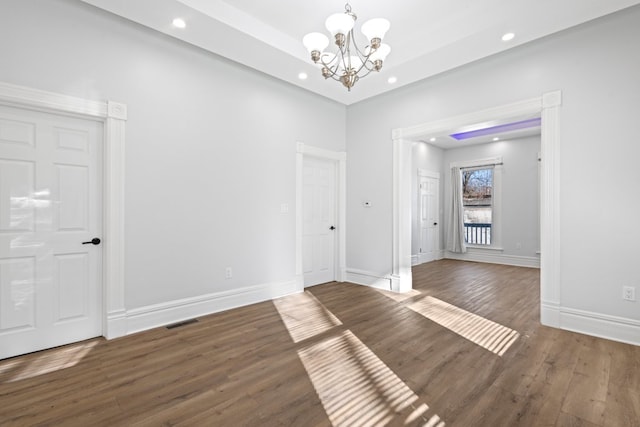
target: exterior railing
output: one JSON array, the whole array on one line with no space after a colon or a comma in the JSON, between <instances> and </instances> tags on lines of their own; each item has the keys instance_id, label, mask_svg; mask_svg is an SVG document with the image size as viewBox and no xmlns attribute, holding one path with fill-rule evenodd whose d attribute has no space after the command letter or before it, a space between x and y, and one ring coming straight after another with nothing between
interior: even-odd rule
<instances>
[{"instance_id":1,"label":"exterior railing","mask_svg":"<svg viewBox=\"0 0 640 427\"><path fill-rule=\"evenodd\" d=\"M491 245L491 224L483 223L464 223L465 231L465 242L469 244L486 245Z\"/></svg>"}]
</instances>

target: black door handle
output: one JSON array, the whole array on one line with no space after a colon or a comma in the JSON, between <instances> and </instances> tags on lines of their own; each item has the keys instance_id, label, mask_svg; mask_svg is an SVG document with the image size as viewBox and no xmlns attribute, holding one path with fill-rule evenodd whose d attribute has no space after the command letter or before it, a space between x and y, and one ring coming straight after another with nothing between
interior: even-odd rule
<instances>
[{"instance_id":1,"label":"black door handle","mask_svg":"<svg viewBox=\"0 0 640 427\"><path fill-rule=\"evenodd\" d=\"M332 225L332 226L329 227L330 230L335 230L336 227Z\"/></svg>"},{"instance_id":2,"label":"black door handle","mask_svg":"<svg viewBox=\"0 0 640 427\"><path fill-rule=\"evenodd\" d=\"M89 244L98 245L102 242L101 241L98 237L94 238L90 241L82 242L83 245Z\"/></svg>"},{"instance_id":3,"label":"black door handle","mask_svg":"<svg viewBox=\"0 0 640 427\"><path fill-rule=\"evenodd\" d=\"M434 227L435 226L439 224L436 222L433 223Z\"/></svg>"}]
</instances>

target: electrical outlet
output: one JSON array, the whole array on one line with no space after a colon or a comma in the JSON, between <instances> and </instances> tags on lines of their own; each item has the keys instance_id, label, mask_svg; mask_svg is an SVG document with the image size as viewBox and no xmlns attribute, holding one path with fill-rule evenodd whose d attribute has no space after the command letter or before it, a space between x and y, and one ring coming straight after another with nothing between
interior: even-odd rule
<instances>
[{"instance_id":1,"label":"electrical outlet","mask_svg":"<svg viewBox=\"0 0 640 427\"><path fill-rule=\"evenodd\" d=\"M231 279L233 274L232 269L231 267L227 267L225 270L225 278L227 279Z\"/></svg>"},{"instance_id":2,"label":"electrical outlet","mask_svg":"<svg viewBox=\"0 0 640 427\"><path fill-rule=\"evenodd\" d=\"M623 299L626 300L631 301L635 301L635 287L629 286L623 286Z\"/></svg>"}]
</instances>

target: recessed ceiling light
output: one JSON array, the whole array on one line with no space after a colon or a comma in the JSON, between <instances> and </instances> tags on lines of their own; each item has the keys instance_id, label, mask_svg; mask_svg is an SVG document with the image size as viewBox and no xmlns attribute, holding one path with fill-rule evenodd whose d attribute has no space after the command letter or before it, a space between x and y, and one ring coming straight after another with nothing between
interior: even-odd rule
<instances>
[{"instance_id":1,"label":"recessed ceiling light","mask_svg":"<svg viewBox=\"0 0 640 427\"><path fill-rule=\"evenodd\" d=\"M172 21L172 25L177 28L181 28L181 29L186 27L186 23L183 19L179 18L176 18Z\"/></svg>"},{"instance_id":2,"label":"recessed ceiling light","mask_svg":"<svg viewBox=\"0 0 640 427\"><path fill-rule=\"evenodd\" d=\"M495 137L494 136L493 141L498 141L501 139L499 137Z\"/></svg>"},{"instance_id":3,"label":"recessed ceiling light","mask_svg":"<svg viewBox=\"0 0 640 427\"><path fill-rule=\"evenodd\" d=\"M502 37L502 41L508 41L512 40L515 36L515 34L511 32L507 33L505 33Z\"/></svg>"},{"instance_id":4,"label":"recessed ceiling light","mask_svg":"<svg viewBox=\"0 0 640 427\"><path fill-rule=\"evenodd\" d=\"M298 78L301 80L306 80L308 77L307 73L303 72L301 72L298 74Z\"/></svg>"},{"instance_id":5,"label":"recessed ceiling light","mask_svg":"<svg viewBox=\"0 0 640 427\"><path fill-rule=\"evenodd\" d=\"M397 77L393 76L392 76L388 78L388 82L389 84L393 84L397 82Z\"/></svg>"},{"instance_id":6,"label":"recessed ceiling light","mask_svg":"<svg viewBox=\"0 0 640 427\"><path fill-rule=\"evenodd\" d=\"M436 140L435 136L434 138L433 136L431 139L430 137L430 142L435 142Z\"/></svg>"}]
</instances>

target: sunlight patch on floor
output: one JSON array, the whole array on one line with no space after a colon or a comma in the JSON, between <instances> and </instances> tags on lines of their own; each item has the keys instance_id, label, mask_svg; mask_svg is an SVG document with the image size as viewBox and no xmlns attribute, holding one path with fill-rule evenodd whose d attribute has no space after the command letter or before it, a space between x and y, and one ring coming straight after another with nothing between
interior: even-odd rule
<instances>
[{"instance_id":1,"label":"sunlight patch on floor","mask_svg":"<svg viewBox=\"0 0 640 427\"><path fill-rule=\"evenodd\" d=\"M426 421L425 414L429 407L424 403L415 408L410 406L420 398L363 343L351 331L347 330L319 342L300 349L298 353L331 422L334 427L343 426L355 427L376 426L383 426L398 417L406 416L405 426L422 418L420 425L429 425L441 427L445 425L436 414Z\"/></svg>"},{"instance_id":2,"label":"sunlight patch on floor","mask_svg":"<svg viewBox=\"0 0 640 427\"><path fill-rule=\"evenodd\" d=\"M8 360L5 362L0 362L0 383L7 383L14 382L30 378L75 366L98 344L98 340L84 343L69 345L18 358Z\"/></svg>"},{"instance_id":3,"label":"sunlight patch on floor","mask_svg":"<svg viewBox=\"0 0 640 427\"><path fill-rule=\"evenodd\" d=\"M516 331L472 313L464 310L433 297L429 296L407 306L416 312L474 343L500 356L502 356L518 338L521 335Z\"/></svg>"},{"instance_id":4,"label":"sunlight patch on floor","mask_svg":"<svg viewBox=\"0 0 640 427\"><path fill-rule=\"evenodd\" d=\"M362 342L349 330L338 328L343 323L308 290L303 293L289 296L274 300L274 304L293 341L300 344L298 354L333 426L365 427L386 425L390 422L400 425L444 427L445 423L435 414L426 415L430 408L387 366Z\"/></svg>"},{"instance_id":5,"label":"sunlight patch on floor","mask_svg":"<svg viewBox=\"0 0 640 427\"><path fill-rule=\"evenodd\" d=\"M299 342L330 330L333 328L342 324L329 310L327 310L310 292L306 291L304 293L292 295L274 300L274 304L287 328L292 339L295 343Z\"/></svg>"},{"instance_id":6,"label":"sunlight patch on floor","mask_svg":"<svg viewBox=\"0 0 640 427\"><path fill-rule=\"evenodd\" d=\"M402 302L414 297L418 296L422 294L421 292L415 289L410 290L409 292L401 293L380 289L374 289L383 295L393 300L398 302Z\"/></svg>"}]
</instances>

